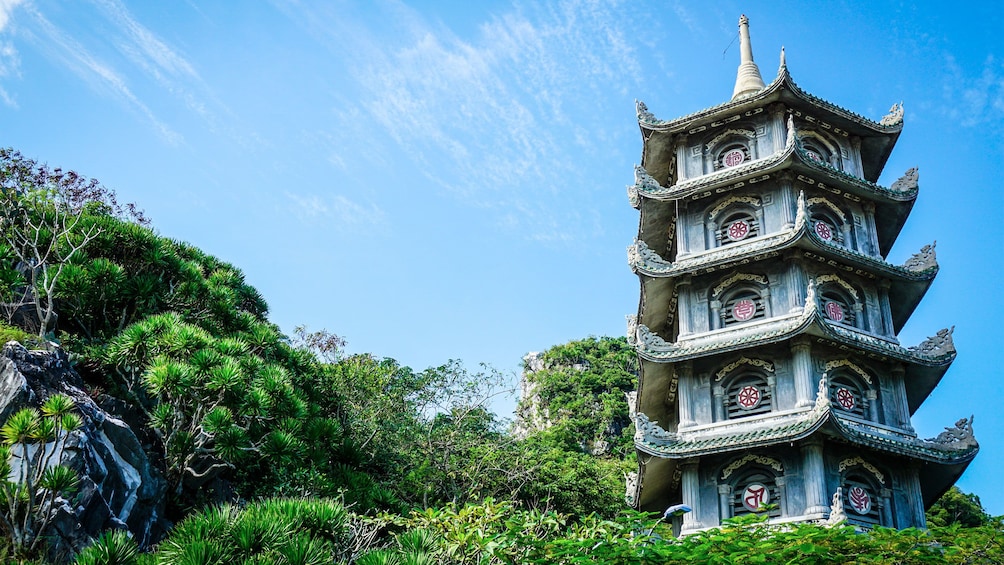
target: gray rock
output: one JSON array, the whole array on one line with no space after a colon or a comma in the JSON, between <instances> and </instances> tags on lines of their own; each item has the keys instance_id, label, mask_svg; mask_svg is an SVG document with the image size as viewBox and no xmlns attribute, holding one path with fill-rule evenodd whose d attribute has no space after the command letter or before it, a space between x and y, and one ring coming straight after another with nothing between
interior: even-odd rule
<instances>
[{"instance_id":1,"label":"gray rock","mask_svg":"<svg viewBox=\"0 0 1004 565\"><path fill-rule=\"evenodd\" d=\"M163 517L166 483L160 471L151 463L135 433L125 422L100 408L85 391L82 379L72 368L63 351L30 351L13 341L6 344L0 354L0 425L13 412L27 406L37 406L52 394L63 393L74 399L84 424L68 438L60 463L76 470L81 480L79 491L71 500L58 500L57 514L48 533L53 538L52 558L64 558L79 550L105 529L127 529L142 547L158 541L167 526Z\"/></svg>"}]
</instances>

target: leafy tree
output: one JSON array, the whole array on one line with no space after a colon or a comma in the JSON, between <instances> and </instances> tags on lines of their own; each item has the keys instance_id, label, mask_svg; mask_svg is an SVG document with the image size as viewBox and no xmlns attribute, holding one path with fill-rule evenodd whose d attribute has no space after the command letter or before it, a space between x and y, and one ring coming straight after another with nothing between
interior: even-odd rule
<instances>
[{"instance_id":1,"label":"leafy tree","mask_svg":"<svg viewBox=\"0 0 1004 565\"><path fill-rule=\"evenodd\" d=\"M929 526L950 526L954 524L969 528L986 525L991 522L990 516L985 512L977 495L964 493L956 486L952 486L926 513Z\"/></svg>"}]
</instances>

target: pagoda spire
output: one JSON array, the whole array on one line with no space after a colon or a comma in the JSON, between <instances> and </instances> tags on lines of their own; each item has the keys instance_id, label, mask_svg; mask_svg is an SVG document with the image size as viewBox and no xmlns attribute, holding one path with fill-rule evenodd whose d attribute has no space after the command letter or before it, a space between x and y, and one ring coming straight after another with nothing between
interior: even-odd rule
<instances>
[{"instance_id":1,"label":"pagoda spire","mask_svg":"<svg viewBox=\"0 0 1004 565\"><path fill-rule=\"evenodd\" d=\"M739 24L741 62L738 68L736 81L732 100L756 92L766 87L759 70L753 59L749 30L748 19L745 15L740 15Z\"/></svg>"}]
</instances>

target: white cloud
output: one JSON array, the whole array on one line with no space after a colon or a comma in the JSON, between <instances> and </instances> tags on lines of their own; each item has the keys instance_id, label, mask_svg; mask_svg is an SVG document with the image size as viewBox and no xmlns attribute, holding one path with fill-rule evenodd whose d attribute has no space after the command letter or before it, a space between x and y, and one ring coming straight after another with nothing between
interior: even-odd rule
<instances>
[{"instance_id":1,"label":"white cloud","mask_svg":"<svg viewBox=\"0 0 1004 565\"><path fill-rule=\"evenodd\" d=\"M393 4L381 18L382 28L393 30L390 34L306 4L282 4L278 7L326 45L346 56L362 103L340 113L347 120L337 128L346 133L341 148L332 149L342 163L364 135L368 145L390 142L410 157L415 172L478 207L496 209L498 225L524 233L528 238L555 241L575 237L555 231L555 226L586 213L566 217L570 188L587 181L572 163L581 162L583 152L600 151L594 137L582 132L599 130L612 96L624 96L641 82L642 71L631 43L630 7L603 2L569 0L544 7L515 8L491 18L463 36L423 17L404 5ZM571 201L571 207L590 207L588 197ZM630 98L616 101L629 116ZM591 231L593 227L582 221L577 229ZM573 141L576 154L570 154L566 141Z\"/></svg>"},{"instance_id":2,"label":"white cloud","mask_svg":"<svg viewBox=\"0 0 1004 565\"><path fill-rule=\"evenodd\" d=\"M325 196L313 195L300 195L286 191L285 195L291 202L292 211L302 220L310 221L325 220L330 220L333 227L341 231L354 231L360 228L370 228L384 224L384 213L376 204L361 205L342 195Z\"/></svg>"},{"instance_id":3,"label":"white cloud","mask_svg":"<svg viewBox=\"0 0 1004 565\"><path fill-rule=\"evenodd\" d=\"M3 31L6 27L10 20L11 14L16 7L24 2L22 0L0 0L0 31Z\"/></svg>"},{"instance_id":4,"label":"white cloud","mask_svg":"<svg viewBox=\"0 0 1004 565\"><path fill-rule=\"evenodd\" d=\"M948 74L944 83L944 95L946 99L944 106L951 117L959 120L962 125L970 127L1004 119L1004 65L991 54L984 59L980 70L962 68L953 55L949 54L945 56L945 68Z\"/></svg>"}]
</instances>

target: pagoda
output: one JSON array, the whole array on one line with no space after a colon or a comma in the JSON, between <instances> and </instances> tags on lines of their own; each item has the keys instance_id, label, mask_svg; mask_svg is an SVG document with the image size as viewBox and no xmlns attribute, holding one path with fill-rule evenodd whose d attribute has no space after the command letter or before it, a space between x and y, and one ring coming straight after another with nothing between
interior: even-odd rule
<instances>
[{"instance_id":1,"label":"pagoda","mask_svg":"<svg viewBox=\"0 0 1004 565\"><path fill-rule=\"evenodd\" d=\"M639 387L633 405L639 468L627 496L641 510L660 511L678 503L690 507L679 525L685 533L719 525L724 518L765 511L773 522L846 521L859 526L925 527L925 512L958 478L978 451L970 416L931 439L918 438L910 420L956 357L951 328L909 348L896 338L938 272L933 242L899 266L885 261L918 195L918 173L913 168L887 188L876 183L904 125L901 103L876 122L802 91L791 78L782 48L778 75L766 85L753 58L747 17L739 19L741 61L732 98L727 102L670 121L658 120L641 101L636 104L644 149L628 199L640 211L639 235L628 251L629 265L641 281L639 312L628 320L628 338L640 357Z\"/></svg>"}]
</instances>

